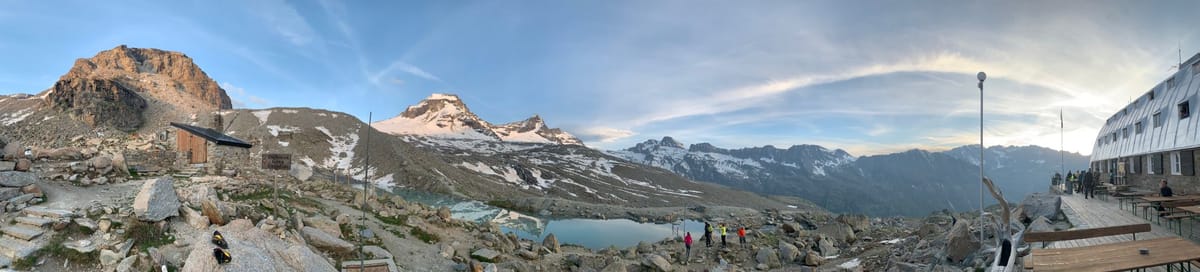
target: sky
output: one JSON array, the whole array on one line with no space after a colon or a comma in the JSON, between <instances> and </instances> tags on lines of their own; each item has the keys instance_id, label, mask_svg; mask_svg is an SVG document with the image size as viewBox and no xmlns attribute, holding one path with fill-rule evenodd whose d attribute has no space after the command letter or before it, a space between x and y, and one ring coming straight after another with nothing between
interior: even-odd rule
<instances>
[{"instance_id":1,"label":"sky","mask_svg":"<svg viewBox=\"0 0 1200 272\"><path fill-rule=\"evenodd\" d=\"M882 154L917 148L937 151L979 142L979 92L975 73L984 70L984 144L989 145L1035 145L1060 148L1060 109L1065 120L1062 144L1067 151L1089 154L1103 120L1172 73L1176 62L1200 52L1199 1L796 1L279 1L0 1L0 94L42 92L70 68L75 60L122 44L184 52L230 94L237 108L297 107L325 108L379 121L394 116L434 92L459 94L473 112L492 123L515 122L536 114L599 149L623 149L645 140L670 136L687 144L706 142L726 148L812 144L844 149L856 155Z\"/></svg>"}]
</instances>

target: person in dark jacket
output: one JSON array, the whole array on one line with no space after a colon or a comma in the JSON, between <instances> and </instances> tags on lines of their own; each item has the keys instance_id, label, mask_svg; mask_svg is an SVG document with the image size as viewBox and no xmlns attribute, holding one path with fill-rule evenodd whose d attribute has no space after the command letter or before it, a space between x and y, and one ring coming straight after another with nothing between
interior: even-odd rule
<instances>
[{"instance_id":1,"label":"person in dark jacket","mask_svg":"<svg viewBox=\"0 0 1200 272\"><path fill-rule=\"evenodd\" d=\"M704 234L703 238L706 244L706 247L711 247L712 243L712 235L713 229L710 223L706 222L705 221Z\"/></svg>"},{"instance_id":2,"label":"person in dark jacket","mask_svg":"<svg viewBox=\"0 0 1200 272\"><path fill-rule=\"evenodd\" d=\"M1083 189L1083 193L1086 199L1091 198L1095 198L1093 191L1094 184L1095 182L1092 175L1085 171L1080 173Z\"/></svg>"},{"instance_id":3,"label":"person in dark jacket","mask_svg":"<svg viewBox=\"0 0 1200 272\"><path fill-rule=\"evenodd\" d=\"M1160 196L1167 197L1175 196L1173 194L1173 193L1172 189L1168 186L1167 181L1168 180L1164 179L1160 181ZM1165 210L1161 203L1156 203L1156 209L1160 212L1160 216L1164 215L1161 213Z\"/></svg>"}]
</instances>

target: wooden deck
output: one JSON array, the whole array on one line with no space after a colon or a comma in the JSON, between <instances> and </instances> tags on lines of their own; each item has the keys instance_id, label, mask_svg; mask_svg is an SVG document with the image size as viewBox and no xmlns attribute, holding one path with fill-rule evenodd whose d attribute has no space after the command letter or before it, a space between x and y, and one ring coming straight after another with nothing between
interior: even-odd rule
<instances>
[{"instance_id":1,"label":"wooden deck","mask_svg":"<svg viewBox=\"0 0 1200 272\"><path fill-rule=\"evenodd\" d=\"M1075 228L1091 228L1144 223L1151 222L1152 232L1137 234L1137 240L1166 237L1180 237L1175 229L1169 229L1166 221L1149 221L1141 217L1141 210L1137 216L1131 212L1127 203L1122 210L1118 205L1117 199L1110 197L1106 199L1085 199L1080 194L1062 195L1062 210ZM1054 242L1049 244L1048 248L1069 248L1129 241L1133 240L1133 235L1120 235L1095 238ZM1185 219L1183 234L1183 238L1197 242L1196 235L1188 235L1200 232L1200 222ZM1164 266L1144 270L1154 272L1167 271ZM1040 243L1033 243L1033 246L1040 246Z\"/></svg>"}]
</instances>

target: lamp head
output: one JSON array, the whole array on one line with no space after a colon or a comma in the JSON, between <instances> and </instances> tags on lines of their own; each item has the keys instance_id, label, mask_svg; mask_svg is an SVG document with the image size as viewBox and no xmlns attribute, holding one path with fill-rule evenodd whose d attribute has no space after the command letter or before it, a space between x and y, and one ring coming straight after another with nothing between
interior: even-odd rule
<instances>
[{"instance_id":1,"label":"lamp head","mask_svg":"<svg viewBox=\"0 0 1200 272\"><path fill-rule=\"evenodd\" d=\"M985 73L981 71L977 75L978 80L981 82L985 81L986 77L987 77Z\"/></svg>"}]
</instances>

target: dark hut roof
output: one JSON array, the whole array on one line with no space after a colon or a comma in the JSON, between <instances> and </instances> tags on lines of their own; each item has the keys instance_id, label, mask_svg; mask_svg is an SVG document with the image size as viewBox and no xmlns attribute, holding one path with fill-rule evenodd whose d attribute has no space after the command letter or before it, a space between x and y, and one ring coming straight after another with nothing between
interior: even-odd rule
<instances>
[{"instance_id":1,"label":"dark hut roof","mask_svg":"<svg viewBox=\"0 0 1200 272\"><path fill-rule=\"evenodd\" d=\"M232 146L246 148L251 148L252 145L242 140L221 133L211 129L172 122L170 125L189 132L194 135L200 136L208 141L213 142L218 145Z\"/></svg>"}]
</instances>

